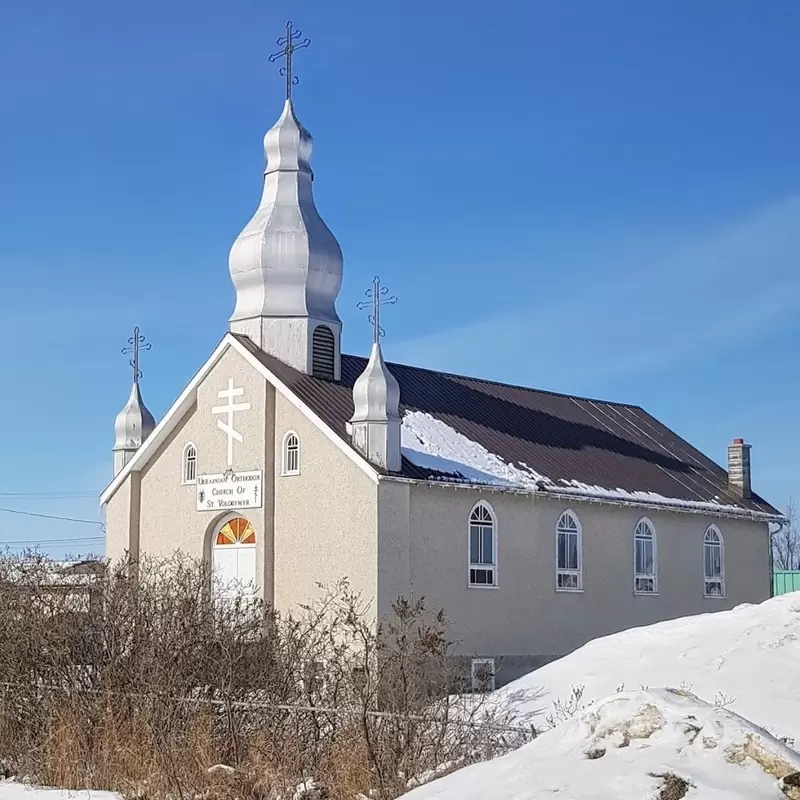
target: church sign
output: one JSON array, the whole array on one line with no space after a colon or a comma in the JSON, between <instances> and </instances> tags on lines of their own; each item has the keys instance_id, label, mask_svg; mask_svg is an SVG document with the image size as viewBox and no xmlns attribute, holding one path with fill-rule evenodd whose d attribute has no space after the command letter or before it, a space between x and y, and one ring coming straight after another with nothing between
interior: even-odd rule
<instances>
[{"instance_id":1,"label":"church sign","mask_svg":"<svg viewBox=\"0 0 800 800\"><path fill-rule=\"evenodd\" d=\"M247 508L262 508L262 470L234 473L231 469L222 474L200 475L196 478L197 500L197 511L233 510Z\"/></svg>"}]
</instances>

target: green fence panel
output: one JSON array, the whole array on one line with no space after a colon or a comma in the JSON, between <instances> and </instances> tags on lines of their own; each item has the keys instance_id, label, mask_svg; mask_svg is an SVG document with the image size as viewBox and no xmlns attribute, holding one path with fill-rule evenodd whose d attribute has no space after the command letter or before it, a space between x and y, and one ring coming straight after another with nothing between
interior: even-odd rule
<instances>
[{"instance_id":1,"label":"green fence panel","mask_svg":"<svg viewBox=\"0 0 800 800\"><path fill-rule=\"evenodd\" d=\"M796 571L777 571L773 573L773 597L795 591L800 591L800 570Z\"/></svg>"}]
</instances>

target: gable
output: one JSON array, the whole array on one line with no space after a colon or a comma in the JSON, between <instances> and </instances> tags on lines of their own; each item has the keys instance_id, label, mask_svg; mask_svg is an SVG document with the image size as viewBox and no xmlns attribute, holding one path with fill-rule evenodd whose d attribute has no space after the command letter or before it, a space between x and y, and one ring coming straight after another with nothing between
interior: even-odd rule
<instances>
[{"instance_id":1,"label":"gable","mask_svg":"<svg viewBox=\"0 0 800 800\"><path fill-rule=\"evenodd\" d=\"M253 356L251 349L244 346L240 339L228 333L184 389L145 442L100 495L101 504L107 503L131 472L140 472L146 469L149 463L170 440L183 419L198 402L198 395L205 391L203 385L226 354L235 353L242 363L241 368L272 384L277 391L297 408L353 461L373 479L377 481L377 474L372 466L338 435L266 366ZM219 435L214 438L215 446L220 446L225 437ZM263 413L259 416L263 421Z\"/></svg>"}]
</instances>

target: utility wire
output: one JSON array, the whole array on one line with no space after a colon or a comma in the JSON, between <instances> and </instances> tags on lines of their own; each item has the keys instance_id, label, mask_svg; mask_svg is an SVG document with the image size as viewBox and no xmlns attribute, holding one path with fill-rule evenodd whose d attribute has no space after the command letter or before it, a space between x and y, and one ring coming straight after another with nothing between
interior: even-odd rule
<instances>
[{"instance_id":1,"label":"utility wire","mask_svg":"<svg viewBox=\"0 0 800 800\"><path fill-rule=\"evenodd\" d=\"M95 497L99 496L100 492L0 492L0 497L7 499L14 500L68 500Z\"/></svg>"},{"instance_id":2,"label":"utility wire","mask_svg":"<svg viewBox=\"0 0 800 800\"><path fill-rule=\"evenodd\" d=\"M39 513L0 507L0 512L49 519L72 522L81 524L96 525L103 527L103 523L96 520L89 520L64 516Z\"/></svg>"},{"instance_id":3,"label":"utility wire","mask_svg":"<svg viewBox=\"0 0 800 800\"><path fill-rule=\"evenodd\" d=\"M103 538L99 537L96 539L76 539L54 540L28 540L0 541L0 548L11 547L26 547L34 550L40 546L51 547L80 547L84 546L91 547L104 541Z\"/></svg>"}]
</instances>

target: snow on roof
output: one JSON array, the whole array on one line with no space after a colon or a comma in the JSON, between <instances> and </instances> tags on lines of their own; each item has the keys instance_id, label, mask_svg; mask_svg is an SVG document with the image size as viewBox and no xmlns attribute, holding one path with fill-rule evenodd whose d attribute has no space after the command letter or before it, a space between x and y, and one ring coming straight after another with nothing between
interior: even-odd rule
<instances>
[{"instance_id":1,"label":"snow on roof","mask_svg":"<svg viewBox=\"0 0 800 800\"><path fill-rule=\"evenodd\" d=\"M402 455L419 468L430 470L432 479L442 475L465 482L512 488L533 488L535 481L541 477L531 470L519 468L512 464L508 464L481 445L469 439L443 422L424 412L410 411L403 416L401 432Z\"/></svg>"},{"instance_id":2,"label":"snow on roof","mask_svg":"<svg viewBox=\"0 0 800 800\"><path fill-rule=\"evenodd\" d=\"M800 755L751 722L723 708L707 704L688 692L662 689L615 693L604 697L566 723L543 734L529 744L500 758L463 769L403 795L410 800L486 800L490 798L521 800L556 797L566 800L639 800L658 797L683 797L685 793L668 791L684 780L687 799L764 800L782 797L780 778L800 771Z\"/></svg>"},{"instance_id":3,"label":"snow on roof","mask_svg":"<svg viewBox=\"0 0 800 800\"><path fill-rule=\"evenodd\" d=\"M628 490L589 485L575 480L560 479L555 481L539 473L526 464L507 463L500 457L427 412L407 411L402 419L401 440L403 456L420 469L429 471L428 479L433 480L483 485L515 490L544 492L587 500L635 503L698 511L706 511L717 514L774 519L775 515L761 514L717 501L708 502L666 497L654 492Z\"/></svg>"},{"instance_id":4,"label":"snow on roof","mask_svg":"<svg viewBox=\"0 0 800 800\"><path fill-rule=\"evenodd\" d=\"M492 694L492 702L519 715L523 721L541 727L556 702L568 700L574 687L584 686L581 703L588 703L620 688L637 689L644 687L684 687L710 703L723 703L730 709L765 727L778 736L789 736L800 745L800 682L797 677L800 660L800 591L770 599L759 604L743 604L731 610L692 616L632 629L594 640L570 654L510 683Z\"/></svg>"}]
</instances>

